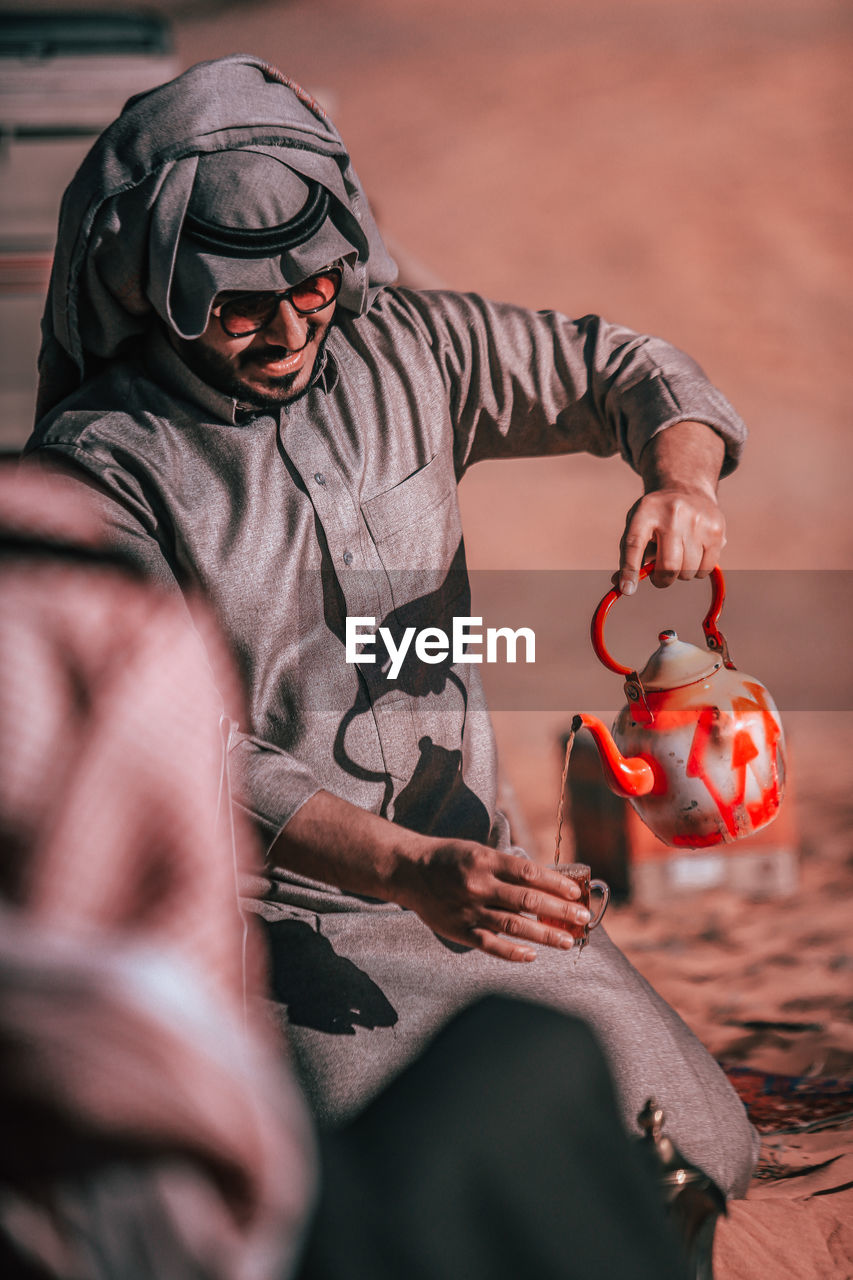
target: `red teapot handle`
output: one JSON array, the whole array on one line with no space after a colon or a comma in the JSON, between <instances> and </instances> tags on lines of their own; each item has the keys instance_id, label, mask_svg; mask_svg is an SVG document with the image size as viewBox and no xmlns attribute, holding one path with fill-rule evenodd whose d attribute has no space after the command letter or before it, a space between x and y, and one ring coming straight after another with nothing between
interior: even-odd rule
<instances>
[{"instance_id":1,"label":"red teapot handle","mask_svg":"<svg viewBox=\"0 0 853 1280\"><path fill-rule=\"evenodd\" d=\"M732 668L725 639L717 626L725 598L725 583L722 572L718 566L711 570L712 602L702 624L707 646L722 655L726 667ZM620 664L611 656L604 643L604 624L611 609L622 594L614 587L604 596L594 613L591 624L591 637L593 649L601 662L612 671L623 676L632 676L634 669ZM639 577L640 581L649 576L655 568L655 560L643 564Z\"/></svg>"}]
</instances>

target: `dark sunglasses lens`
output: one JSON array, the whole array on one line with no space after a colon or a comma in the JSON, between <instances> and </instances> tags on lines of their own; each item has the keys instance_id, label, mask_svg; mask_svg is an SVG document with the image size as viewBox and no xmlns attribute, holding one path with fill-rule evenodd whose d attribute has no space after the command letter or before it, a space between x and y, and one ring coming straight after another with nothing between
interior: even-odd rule
<instances>
[{"instance_id":1,"label":"dark sunglasses lens","mask_svg":"<svg viewBox=\"0 0 853 1280\"><path fill-rule=\"evenodd\" d=\"M253 294L246 294L225 304L221 312L222 323L228 333L236 336L253 332L264 326L270 319L275 311L281 295L271 292Z\"/></svg>"},{"instance_id":2,"label":"dark sunglasses lens","mask_svg":"<svg viewBox=\"0 0 853 1280\"><path fill-rule=\"evenodd\" d=\"M225 303L220 313L221 322L227 334L235 337L247 335L258 331L270 322L282 300L286 298L297 312L307 314L321 310L330 304L336 298L341 286L341 273L337 268L314 275L285 292L247 293Z\"/></svg>"},{"instance_id":3,"label":"dark sunglasses lens","mask_svg":"<svg viewBox=\"0 0 853 1280\"><path fill-rule=\"evenodd\" d=\"M340 287L340 274L337 270L312 276L291 289L289 293L290 300L295 309L302 312L310 312L320 310L329 305L337 295Z\"/></svg>"}]
</instances>

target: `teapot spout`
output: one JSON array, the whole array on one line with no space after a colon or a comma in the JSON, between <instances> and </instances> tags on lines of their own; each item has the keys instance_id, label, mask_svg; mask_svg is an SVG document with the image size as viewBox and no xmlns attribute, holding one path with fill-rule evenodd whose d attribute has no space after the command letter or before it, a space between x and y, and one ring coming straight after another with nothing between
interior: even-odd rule
<instances>
[{"instance_id":1,"label":"teapot spout","mask_svg":"<svg viewBox=\"0 0 853 1280\"><path fill-rule=\"evenodd\" d=\"M624 757L619 750L611 734L603 722L596 717L579 713L572 721L572 731L576 732L583 726L591 733L599 752L606 781L613 792L626 798L648 795L654 787L655 779L651 764L641 757Z\"/></svg>"}]
</instances>

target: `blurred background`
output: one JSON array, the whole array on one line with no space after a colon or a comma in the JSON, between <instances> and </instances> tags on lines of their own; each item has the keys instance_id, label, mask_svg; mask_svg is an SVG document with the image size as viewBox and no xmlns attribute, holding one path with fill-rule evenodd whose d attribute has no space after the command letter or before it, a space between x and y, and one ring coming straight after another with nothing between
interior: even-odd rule
<instances>
[{"instance_id":1,"label":"blurred background","mask_svg":"<svg viewBox=\"0 0 853 1280\"><path fill-rule=\"evenodd\" d=\"M3 441L16 448L29 431L37 329L58 196L96 129L114 115L126 95L198 61L235 51L258 52L308 87L328 108L348 144L388 241L409 278L578 315L594 311L685 347L736 405L752 432L745 463L722 487L729 528L723 568L734 571L724 625L735 659L776 692L793 742L800 840L820 842L820 823L847 821L853 714L849 661L852 521L850 515L852 362L847 352L851 301L851 7L840 0L525 0L238 0L180 0L148 6L143 16L114 5L105 12L118 23L98 50L11 46L9 34L40 7L25 0L2 9L6 44L0 72L3 182L0 274ZM579 458L480 465L462 483L463 518L476 598L489 623L521 625L517 594L530 589L549 618L534 694L487 670L505 773L532 848L544 857L552 846L560 767L559 738L575 709L612 714L622 702L620 681L599 669L584 635L588 617L609 583L626 511L639 494L638 478L620 461ZM665 598L644 587L617 632L623 658L642 666L662 625L698 626L708 588L678 585ZM550 571L533 589L523 572ZM51 1L54 14L78 8Z\"/></svg>"}]
</instances>

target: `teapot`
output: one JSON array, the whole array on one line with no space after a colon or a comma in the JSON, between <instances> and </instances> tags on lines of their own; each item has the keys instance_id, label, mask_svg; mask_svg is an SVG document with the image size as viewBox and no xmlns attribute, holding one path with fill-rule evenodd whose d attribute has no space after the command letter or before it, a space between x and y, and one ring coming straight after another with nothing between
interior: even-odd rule
<instances>
[{"instance_id":1,"label":"teapot","mask_svg":"<svg viewBox=\"0 0 853 1280\"><path fill-rule=\"evenodd\" d=\"M712 603L702 623L707 649L683 642L671 628L659 633L659 645L640 672L616 662L604 644L604 624L620 593L614 587L599 603L591 623L592 646L599 660L612 671L627 677L624 687L628 700L609 731L601 720L585 713L574 718L571 729L588 728L596 744L609 788L628 799L644 823L667 846L704 849L748 836L767 825L777 814L785 789L785 740L778 710L763 683L736 670L730 658L726 641L717 626L725 597L725 582L718 566L711 571ZM654 560L641 568L641 581L654 570Z\"/></svg>"}]
</instances>

